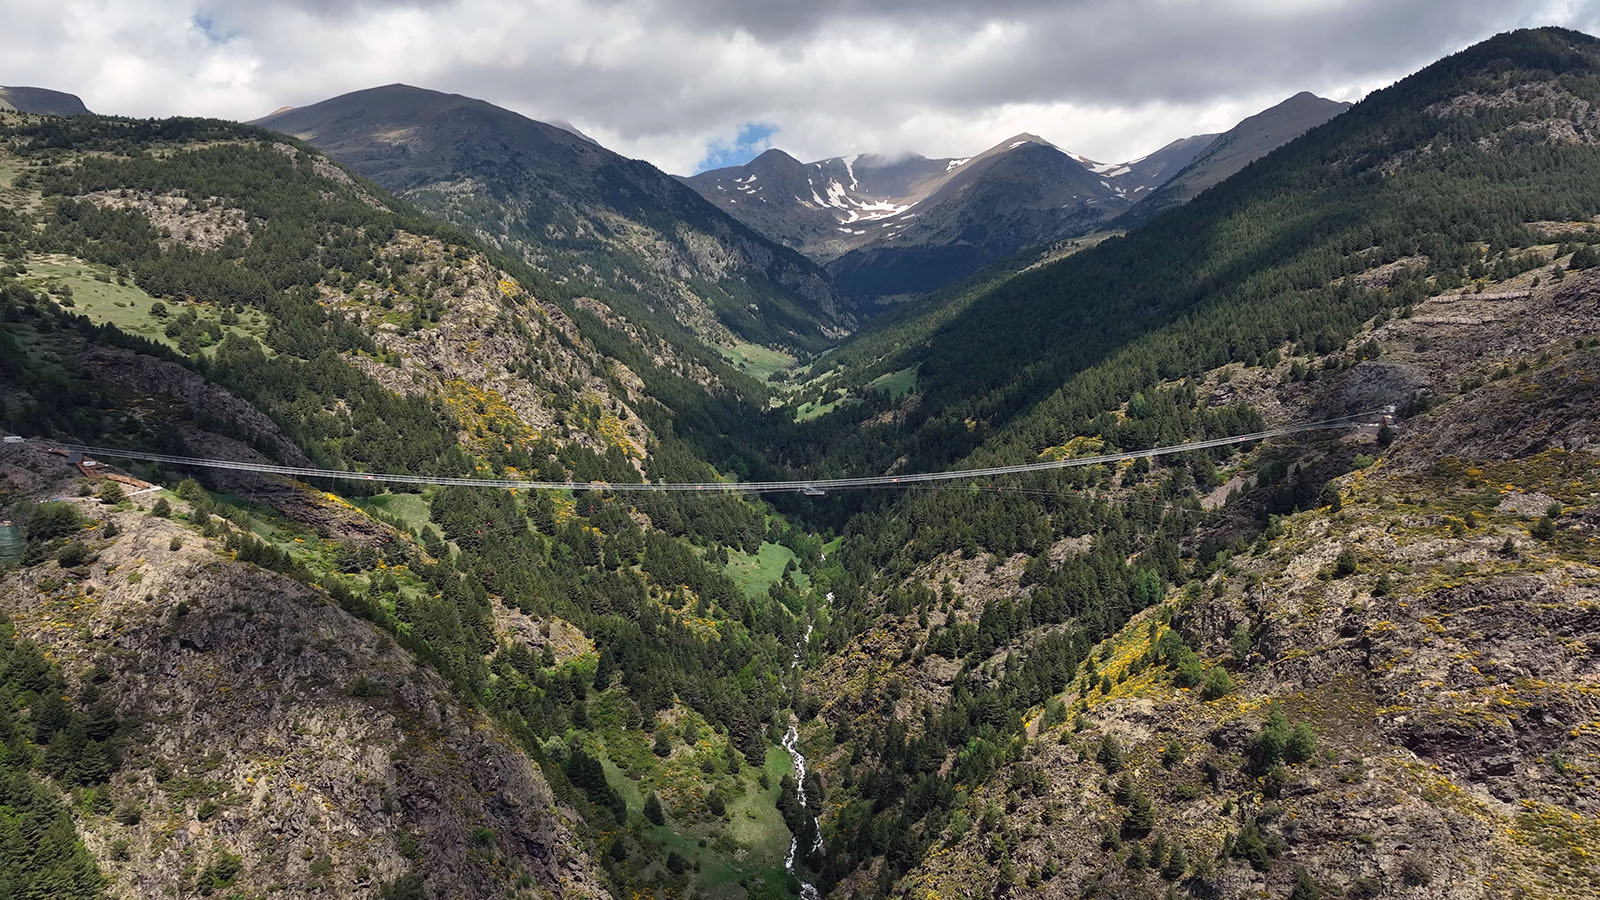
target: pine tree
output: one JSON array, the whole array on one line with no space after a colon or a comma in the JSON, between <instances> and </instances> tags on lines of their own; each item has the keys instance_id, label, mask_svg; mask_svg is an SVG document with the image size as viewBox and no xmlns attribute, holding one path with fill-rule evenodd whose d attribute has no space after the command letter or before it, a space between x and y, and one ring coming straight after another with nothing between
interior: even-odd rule
<instances>
[{"instance_id":1,"label":"pine tree","mask_svg":"<svg viewBox=\"0 0 1600 900\"><path fill-rule=\"evenodd\" d=\"M646 819L655 825L660 826L665 825L665 814L659 797L653 790L647 798L643 810Z\"/></svg>"}]
</instances>

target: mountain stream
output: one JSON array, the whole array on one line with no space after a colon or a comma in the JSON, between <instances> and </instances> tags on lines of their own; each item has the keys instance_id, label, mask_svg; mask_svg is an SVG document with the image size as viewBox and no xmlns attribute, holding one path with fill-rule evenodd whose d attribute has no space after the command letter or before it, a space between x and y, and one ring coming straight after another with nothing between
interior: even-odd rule
<instances>
[{"instance_id":1,"label":"mountain stream","mask_svg":"<svg viewBox=\"0 0 1600 900\"><path fill-rule=\"evenodd\" d=\"M804 809L807 805L805 784L807 760L799 748L797 724L790 724L782 739L782 746L790 755L795 772L798 804ZM796 874L795 865L799 848L799 835L791 837L791 845L785 861L785 869L799 880L801 900L822 900L817 887L802 879ZM791 665L794 669L799 666L813 631L813 625L808 622L804 635L797 644ZM810 851L814 854L820 852L823 846L819 819L814 819L815 842ZM831 604L834 596L830 590L825 599Z\"/></svg>"}]
</instances>

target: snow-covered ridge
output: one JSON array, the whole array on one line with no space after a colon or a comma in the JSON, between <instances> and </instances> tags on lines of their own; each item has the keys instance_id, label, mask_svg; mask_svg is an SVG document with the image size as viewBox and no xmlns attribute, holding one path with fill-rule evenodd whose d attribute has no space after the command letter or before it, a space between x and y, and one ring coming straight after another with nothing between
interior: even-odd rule
<instances>
[{"instance_id":1,"label":"snow-covered ridge","mask_svg":"<svg viewBox=\"0 0 1600 900\"><path fill-rule=\"evenodd\" d=\"M894 237L915 226L916 208L927 198L940 193L940 188L971 163L1000 157L1031 144L1052 148L1068 157L1094 175L1105 195L1073 200L1093 205L1117 198L1132 200L1132 195L1147 189L1147 173L1136 167L1145 157L1118 163L1103 163L1059 147L1033 134L1021 133L977 156L943 159L910 158L908 171L901 160L857 153L770 170L735 169L715 183L715 198L726 206L793 203L831 218L834 233L846 236Z\"/></svg>"}]
</instances>

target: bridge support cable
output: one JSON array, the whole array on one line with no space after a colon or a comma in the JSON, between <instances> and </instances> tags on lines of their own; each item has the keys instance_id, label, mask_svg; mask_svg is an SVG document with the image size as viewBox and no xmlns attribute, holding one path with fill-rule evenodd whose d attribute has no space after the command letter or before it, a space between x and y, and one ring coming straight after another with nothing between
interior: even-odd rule
<instances>
[{"instance_id":1,"label":"bridge support cable","mask_svg":"<svg viewBox=\"0 0 1600 900\"><path fill-rule=\"evenodd\" d=\"M196 457L66 443L38 439L8 440L84 456L295 477L403 484L494 488L533 491L592 491L622 493L663 493L667 492L734 493L802 492L813 495L835 490L907 487L939 482L1041 472L1149 458L1248 443L1306 432L1349 428L1383 414L1389 410L1373 410L1318 421L1306 422L1245 434L1147 449L1013 465L916 473L839 478L745 482L657 482L543 481L497 478L435 476L398 473L373 473Z\"/></svg>"}]
</instances>

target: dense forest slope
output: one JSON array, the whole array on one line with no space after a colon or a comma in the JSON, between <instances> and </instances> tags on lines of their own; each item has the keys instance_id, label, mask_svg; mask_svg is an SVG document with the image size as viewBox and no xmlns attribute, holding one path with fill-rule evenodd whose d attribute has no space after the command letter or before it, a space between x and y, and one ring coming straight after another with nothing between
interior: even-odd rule
<instances>
[{"instance_id":1,"label":"dense forest slope","mask_svg":"<svg viewBox=\"0 0 1600 900\"><path fill-rule=\"evenodd\" d=\"M0 613L57 665L73 699L61 714L104 718L60 756L47 746L60 726L18 736L48 749L17 778L48 785L29 812L64 835L39 852L40 870L73 878L92 897L101 876L126 896L275 887L301 895L436 896L620 894L669 889L727 898L790 892L783 807L794 788L777 716L812 594L821 544L760 505L724 496L661 502L454 490L377 494L369 481L314 486L242 473L201 473L203 484L148 465L125 475L8 444L1 501L26 538L19 568L0 591ZM754 418L734 372L611 322L534 270L415 212L301 143L261 129L218 122L11 118L5 121L0 220L0 426L10 433L150 450L374 471L618 481L715 479L702 457L738 415ZM85 751L94 759L78 774L67 764Z\"/></svg>"},{"instance_id":2,"label":"dense forest slope","mask_svg":"<svg viewBox=\"0 0 1600 900\"><path fill-rule=\"evenodd\" d=\"M1594 342L1600 338L1600 286L1593 278L1600 221L1593 111L1600 41L1544 29L1499 36L1395 85L1141 231L979 289L918 348L865 360L854 396L811 425L822 466L920 469L954 456L969 466L1140 448L1365 410L1367 425L1340 434L861 501L847 523L824 660L809 677L799 733L827 794L821 879L831 896L1451 896L1585 896L1594 891L1593 725L1595 528ZM897 397L876 384L909 367L913 389ZM806 454L805 431L785 452Z\"/></svg>"},{"instance_id":3,"label":"dense forest slope","mask_svg":"<svg viewBox=\"0 0 1600 900\"><path fill-rule=\"evenodd\" d=\"M766 239L700 198L694 191L644 162L623 158L582 137L477 100L393 84L270 115L257 124L301 136L359 172L441 218L451 221L560 280L578 284L619 313L676 335L675 322L707 342L727 345L739 340L813 352L855 326L854 302L800 254Z\"/></svg>"},{"instance_id":4,"label":"dense forest slope","mask_svg":"<svg viewBox=\"0 0 1600 900\"><path fill-rule=\"evenodd\" d=\"M1404 305L1432 285L1445 290L1480 272L1486 251L1496 258L1541 239L1530 223L1589 219L1600 207L1600 148L1594 134L1600 52L1593 37L1543 29L1507 34L1461 52L1389 87L1142 229L991 286L952 316L936 307L927 314L941 322L927 337L890 354L882 369L916 368L916 389L894 418L892 445L847 413L833 431L819 426L817 445L853 468L924 467L959 458L1002 432L1017 448L1050 446L1092 429L1092 420L1133 393L1235 359L1258 360L1287 340L1325 350L1381 308ZM1395 265L1400 277L1376 281L1361 275ZM868 386L844 382L838 388L863 394Z\"/></svg>"},{"instance_id":5,"label":"dense forest slope","mask_svg":"<svg viewBox=\"0 0 1600 900\"><path fill-rule=\"evenodd\" d=\"M787 898L971 897L1580 897L1596 893L1600 534L1596 371L1600 360L1600 40L1546 28L1498 36L1404 80L1127 236L1074 246L1017 272L993 271L901 315L799 373L812 417L769 408L765 389L637 306L431 219L294 138L235 123L0 116L0 429L36 440L0 444L0 566L0 890L23 896L251 895ZM1339 431L934 487L770 498L384 488L362 478L313 485L246 473L81 463L49 450L48 440L373 471L619 482L887 472L1082 457L1360 413Z\"/></svg>"},{"instance_id":6,"label":"dense forest slope","mask_svg":"<svg viewBox=\"0 0 1600 900\"><path fill-rule=\"evenodd\" d=\"M1106 475L1091 493L1125 499L1079 512L1071 499L1038 502L1058 529L1008 546L981 532L893 581L862 629L828 662L814 684L819 720L803 730L840 814L830 835L836 853L864 863L841 882L897 895L1153 896L1300 896L1582 897L1600 889L1593 766L1600 760L1592 682L1600 672L1600 517L1594 370L1600 354L1600 276L1571 274L1557 244L1537 248L1549 263L1462 299L1428 300L1409 317L1372 321L1343 352L1262 366L1230 365L1193 384L1196 397L1245 399L1286 421L1383 396L1427 398L1397 427L1260 450L1200 465L1176 463ZM1142 595L1138 573L1120 588L1114 576L1129 533L1148 529L1182 537L1176 570L1148 550L1133 567L1161 577ZM1205 502L1146 504L1193 480ZM984 522L984 506L957 511L947 501L939 514ZM903 875L895 859L918 859ZM886 823L866 812L895 810Z\"/></svg>"}]
</instances>

